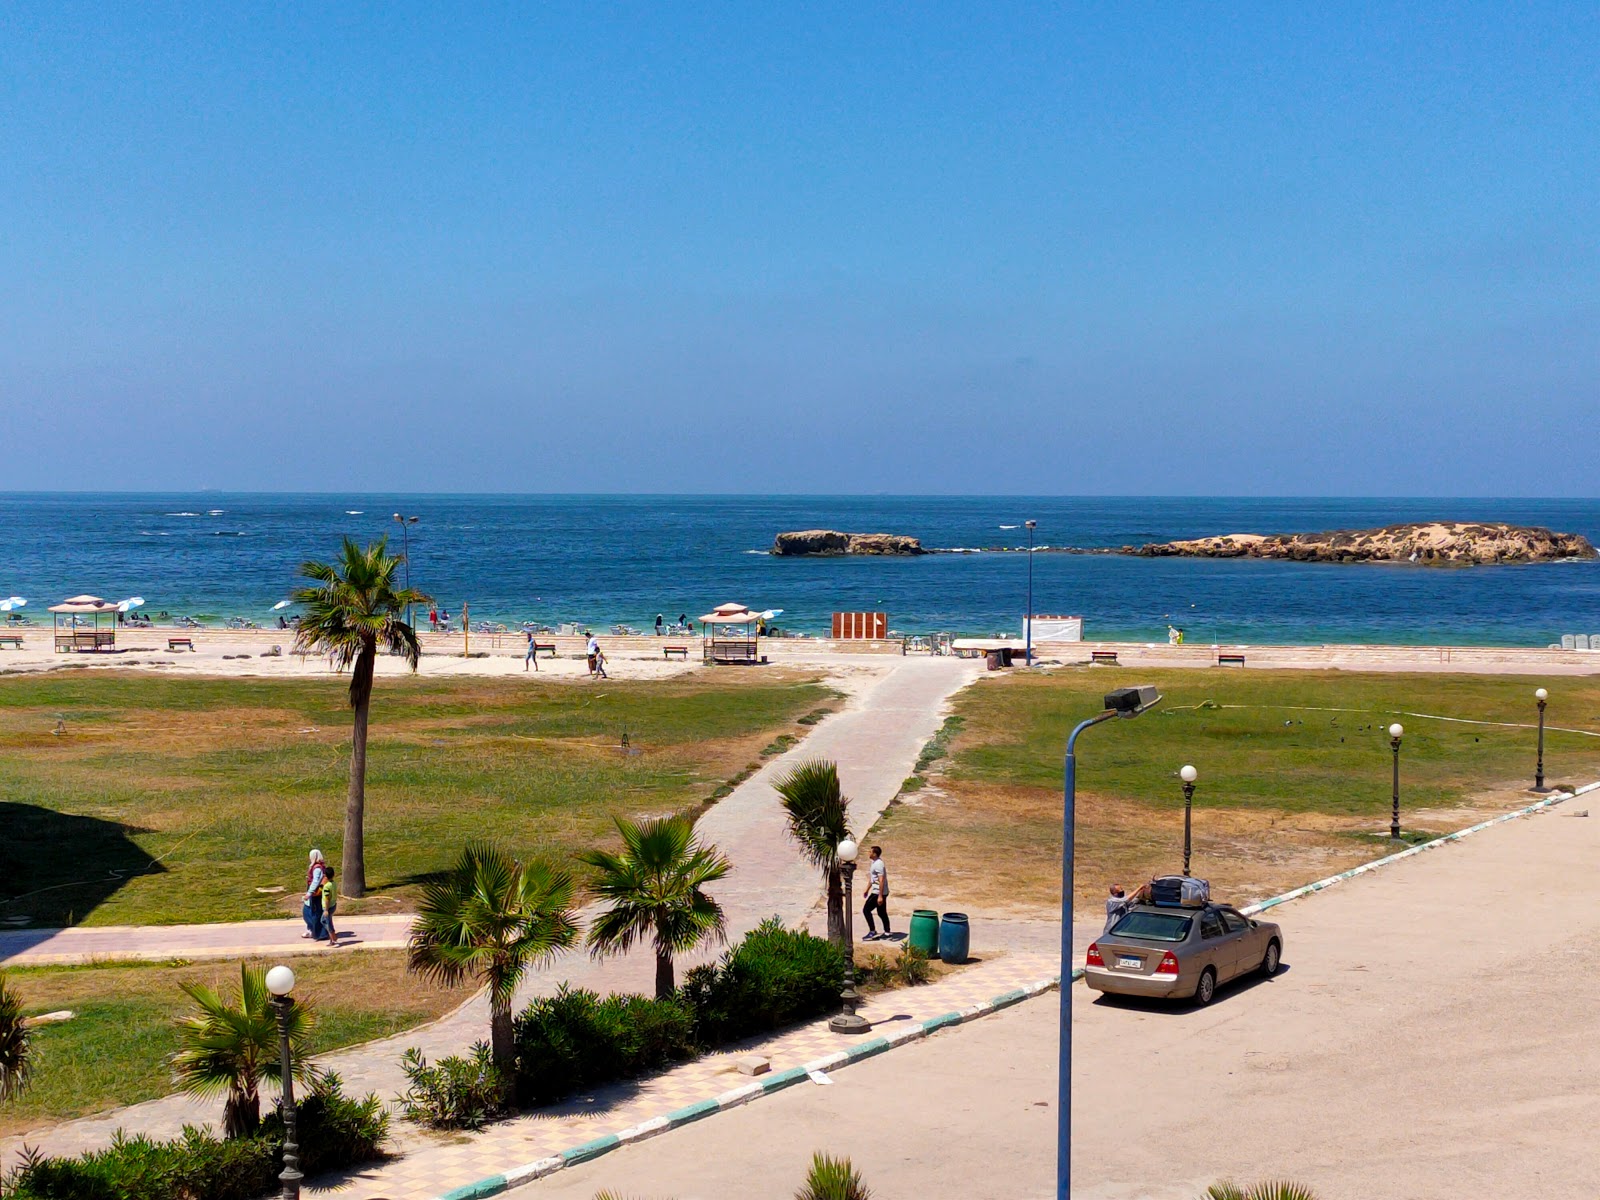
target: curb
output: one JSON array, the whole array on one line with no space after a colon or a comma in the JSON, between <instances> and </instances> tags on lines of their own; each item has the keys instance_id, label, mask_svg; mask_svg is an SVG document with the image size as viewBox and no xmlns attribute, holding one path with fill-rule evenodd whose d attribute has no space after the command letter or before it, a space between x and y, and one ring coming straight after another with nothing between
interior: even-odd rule
<instances>
[{"instance_id":1,"label":"curb","mask_svg":"<svg viewBox=\"0 0 1600 1200\"><path fill-rule=\"evenodd\" d=\"M602 1155L621 1146L635 1143L786 1089L808 1079L810 1071L832 1071L878 1055L942 1029L986 1016L1060 986L1059 974L1004 993L984 1002L909 1024L798 1067L788 1069L645 1122L440 1195L436 1200L481 1200ZM1251 916L1333 886L1376 869L1446 845L1498 825L1531 815L1600 788L1600 780L1568 792L1559 792L1533 804L1239 909L1243 915ZM1070 983L1083 979L1084 967L1071 970Z\"/></svg>"},{"instance_id":2,"label":"curb","mask_svg":"<svg viewBox=\"0 0 1600 1200\"><path fill-rule=\"evenodd\" d=\"M809 1080L809 1072L833 1071L884 1053L896 1047L926 1038L929 1034L991 1014L1058 987L1060 977L1052 976L1003 993L989 1000L918 1022L911 1022L798 1067L786 1069L705 1100L518 1167L441 1194L436 1200L482 1200L623 1147L746 1104Z\"/></svg>"}]
</instances>

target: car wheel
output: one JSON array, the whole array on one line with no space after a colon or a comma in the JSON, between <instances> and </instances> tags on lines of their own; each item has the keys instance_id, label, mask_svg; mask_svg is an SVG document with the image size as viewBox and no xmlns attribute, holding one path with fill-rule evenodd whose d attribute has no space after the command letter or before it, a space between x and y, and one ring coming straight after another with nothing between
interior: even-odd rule
<instances>
[{"instance_id":1,"label":"car wheel","mask_svg":"<svg viewBox=\"0 0 1600 1200\"><path fill-rule=\"evenodd\" d=\"M1217 984L1217 978L1215 970L1210 967L1206 967L1200 976L1194 996L1194 1001L1197 1006L1205 1006L1210 1004L1215 996Z\"/></svg>"},{"instance_id":2,"label":"car wheel","mask_svg":"<svg viewBox=\"0 0 1600 1200\"><path fill-rule=\"evenodd\" d=\"M1261 974L1265 977L1270 977L1276 974L1280 964L1280 946L1276 940L1271 940L1266 950L1260 969Z\"/></svg>"}]
</instances>

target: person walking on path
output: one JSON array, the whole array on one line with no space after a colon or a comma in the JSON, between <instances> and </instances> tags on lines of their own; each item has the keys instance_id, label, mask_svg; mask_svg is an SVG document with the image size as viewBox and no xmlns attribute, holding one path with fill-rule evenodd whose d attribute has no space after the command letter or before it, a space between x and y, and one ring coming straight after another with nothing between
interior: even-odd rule
<instances>
[{"instance_id":1,"label":"person walking on path","mask_svg":"<svg viewBox=\"0 0 1600 1200\"><path fill-rule=\"evenodd\" d=\"M333 918L337 905L337 892L334 880L334 870L329 866L324 867L324 878L321 888L321 932L330 946L337 947L338 943Z\"/></svg>"},{"instance_id":2,"label":"person walking on path","mask_svg":"<svg viewBox=\"0 0 1600 1200\"><path fill-rule=\"evenodd\" d=\"M597 638L591 633L586 643L586 655L589 673L592 677L596 672L597 664L600 654L600 650Z\"/></svg>"},{"instance_id":3,"label":"person walking on path","mask_svg":"<svg viewBox=\"0 0 1600 1200\"><path fill-rule=\"evenodd\" d=\"M865 903L862 911L869 930L863 940L876 940L890 938L891 934L887 905L889 886L886 866L883 861L881 846L873 845L871 849L867 888L864 893ZM877 931L874 920L874 913L882 921L883 929L881 934Z\"/></svg>"},{"instance_id":4,"label":"person walking on path","mask_svg":"<svg viewBox=\"0 0 1600 1200\"><path fill-rule=\"evenodd\" d=\"M535 633L531 629L526 632L527 641L524 664L526 672L529 668L530 662L534 670L538 669L537 663Z\"/></svg>"},{"instance_id":5,"label":"person walking on path","mask_svg":"<svg viewBox=\"0 0 1600 1200\"><path fill-rule=\"evenodd\" d=\"M595 675L600 678L609 679L606 669L606 657L596 644L593 662Z\"/></svg>"},{"instance_id":6,"label":"person walking on path","mask_svg":"<svg viewBox=\"0 0 1600 1200\"><path fill-rule=\"evenodd\" d=\"M309 853L309 861L303 905L303 917L308 931L301 936L315 939L321 935L322 919L322 902L323 886L328 873L321 849L312 849Z\"/></svg>"}]
</instances>

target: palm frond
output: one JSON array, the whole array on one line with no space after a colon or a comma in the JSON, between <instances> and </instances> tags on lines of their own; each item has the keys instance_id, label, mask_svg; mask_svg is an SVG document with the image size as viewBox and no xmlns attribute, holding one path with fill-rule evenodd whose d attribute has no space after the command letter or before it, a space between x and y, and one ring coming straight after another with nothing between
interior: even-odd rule
<instances>
[{"instance_id":1,"label":"palm frond","mask_svg":"<svg viewBox=\"0 0 1600 1200\"><path fill-rule=\"evenodd\" d=\"M20 997L8 986L4 974L0 972L0 1101L12 1100L20 1095L30 1080L33 1068L30 1033L23 1016Z\"/></svg>"},{"instance_id":2,"label":"palm frond","mask_svg":"<svg viewBox=\"0 0 1600 1200\"><path fill-rule=\"evenodd\" d=\"M848 836L848 800L842 795L836 764L821 760L812 760L800 764L774 784L788 819L788 831L812 865L825 870L832 868L836 862L838 844Z\"/></svg>"}]
</instances>

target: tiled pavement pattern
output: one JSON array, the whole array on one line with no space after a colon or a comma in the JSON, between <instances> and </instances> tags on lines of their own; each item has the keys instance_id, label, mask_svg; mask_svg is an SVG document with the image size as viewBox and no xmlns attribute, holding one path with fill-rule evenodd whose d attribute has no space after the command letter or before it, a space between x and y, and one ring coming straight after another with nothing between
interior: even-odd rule
<instances>
[{"instance_id":1,"label":"tiled pavement pattern","mask_svg":"<svg viewBox=\"0 0 1600 1200\"><path fill-rule=\"evenodd\" d=\"M715 1113L717 1098L737 1088L784 1083L783 1072L870 1041L943 1015L960 1012L1054 976L1058 963L1053 956L1035 952L1002 955L990 963L971 966L933 984L878 993L862 1013L875 1023L871 1032L851 1039L829 1031L826 1018L765 1040L755 1039L649 1079L611 1087L560 1108L497 1124L477 1134L430 1137L396 1124L403 1155L391 1162L349 1175L319 1179L306 1195L355 1200L428 1200L593 1143L656 1119L664 1130L668 1115L708 1103L706 1115ZM754 1079L737 1073L734 1060L752 1052L771 1059L771 1074ZM797 1086L818 1086L806 1080Z\"/></svg>"}]
</instances>

